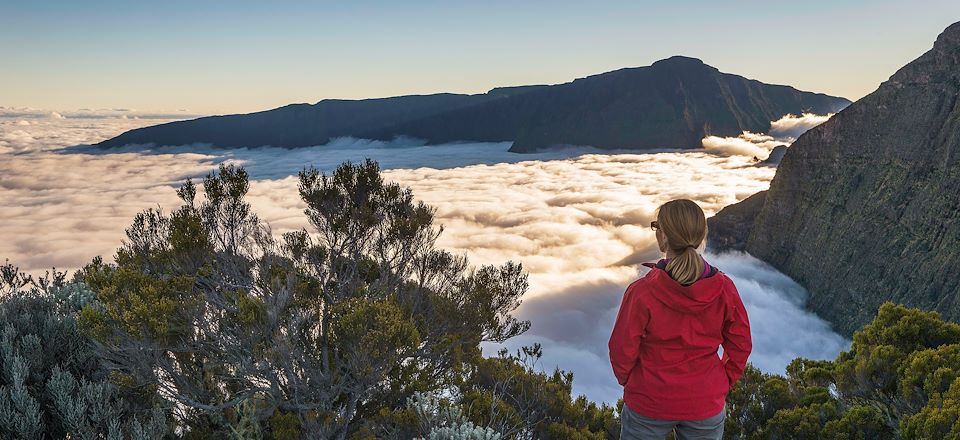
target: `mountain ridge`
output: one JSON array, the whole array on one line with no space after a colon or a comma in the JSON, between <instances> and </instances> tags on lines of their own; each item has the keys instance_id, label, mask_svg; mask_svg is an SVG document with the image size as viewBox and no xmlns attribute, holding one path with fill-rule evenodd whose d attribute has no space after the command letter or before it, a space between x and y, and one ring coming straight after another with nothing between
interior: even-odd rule
<instances>
[{"instance_id":1,"label":"mountain ridge","mask_svg":"<svg viewBox=\"0 0 960 440\"><path fill-rule=\"evenodd\" d=\"M830 113L849 104L848 100L819 93L803 92L789 86L767 84L720 71L696 58L674 56L643 67L630 67L579 78L562 84L497 87L485 93L472 95L445 93L354 100L326 99L313 104L294 104L247 114L212 116L135 129L95 145L105 148L134 144L175 145L205 143L223 147L250 147L269 146L293 148L325 144L334 138L349 136L387 141L400 136L421 139L431 144L459 141L490 142L513 142L511 152L532 152L556 146L583 145L615 149L698 148L704 135L734 136L744 131L766 131L771 121L790 113L813 112Z\"/></svg>"}]
</instances>

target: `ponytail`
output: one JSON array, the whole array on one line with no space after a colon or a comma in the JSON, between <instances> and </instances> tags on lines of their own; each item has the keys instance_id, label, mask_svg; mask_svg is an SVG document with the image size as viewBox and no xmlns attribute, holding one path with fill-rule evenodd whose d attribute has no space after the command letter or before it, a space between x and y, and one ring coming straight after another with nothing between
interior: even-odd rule
<instances>
[{"instance_id":1,"label":"ponytail","mask_svg":"<svg viewBox=\"0 0 960 440\"><path fill-rule=\"evenodd\" d=\"M704 263L701 257L694 247L688 246L680 253L668 262L665 269L671 277L679 283L684 285L688 285L698 280L704 271Z\"/></svg>"},{"instance_id":2,"label":"ponytail","mask_svg":"<svg viewBox=\"0 0 960 440\"><path fill-rule=\"evenodd\" d=\"M695 202L684 199L676 199L663 204L657 211L657 219L660 228L665 235L668 247L676 255L668 263L665 268L669 275L680 284L688 285L698 280L704 271L704 263L697 250L701 245L706 236L706 219L702 210Z\"/></svg>"}]
</instances>

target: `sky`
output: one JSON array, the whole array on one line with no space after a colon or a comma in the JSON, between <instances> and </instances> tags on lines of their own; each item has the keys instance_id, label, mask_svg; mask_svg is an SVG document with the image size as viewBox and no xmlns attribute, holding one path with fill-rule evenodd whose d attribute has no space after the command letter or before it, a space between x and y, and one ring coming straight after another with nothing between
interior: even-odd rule
<instances>
[{"instance_id":1,"label":"sky","mask_svg":"<svg viewBox=\"0 0 960 440\"><path fill-rule=\"evenodd\" d=\"M188 112L198 114L249 112L297 102L311 103L328 98L351 99L442 92L481 93L497 86L562 83L580 77L626 67L643 66L675 54L696 57L724 71L767 82L857 99L873 90L901 66L929 49L939 32L960 18L960 2L955 0L762 2L758 1L550 1L382 1L285 0L270 2L246 0L162 1L0 1L0 106L64 110L93 109L128 109Z\"/></svg>"}]
</instances>

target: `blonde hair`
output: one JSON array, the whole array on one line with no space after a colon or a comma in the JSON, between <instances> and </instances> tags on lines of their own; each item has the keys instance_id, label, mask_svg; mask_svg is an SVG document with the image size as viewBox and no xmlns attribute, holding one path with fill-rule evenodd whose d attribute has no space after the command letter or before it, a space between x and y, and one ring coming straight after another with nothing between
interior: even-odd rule
<instances>
[{"instance_id":1,"label":"blonde hair","mask_svg":"<svg viewBox=\"0 0 960 440\"><path fill-rule=\"evenodd\" d=\"M677 255L669 261L665 269L672 278L681 284L687 285L691 284L699 279L704 270L704 263L697 250L707 236L707 227L705 215L701 208L693 201L685 199L677 199L665 203L658 208L656 216L659 227L666 239L666 246Z\"/></svg>"}]
</instances>

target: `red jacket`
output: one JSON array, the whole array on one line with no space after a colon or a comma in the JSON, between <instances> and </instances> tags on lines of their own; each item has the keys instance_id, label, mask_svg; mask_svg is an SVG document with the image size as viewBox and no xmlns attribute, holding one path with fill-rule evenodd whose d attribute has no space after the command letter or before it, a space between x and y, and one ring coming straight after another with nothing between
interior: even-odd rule
<instances>
[{"instance_id":1,"label":"red jacket","mask_svg":"<svg viewBox=\"0 0 960 440\"><path fill-rule=\"evenodd\" d=\"M630 409L646 417L664 420L700 420L716 415L723 409L727 393L742 374L752 347L748 316L734 283L720 271L684 287L671 278L666 271L651 264L644 264L652 268L644 277L634 282L626 289L608 345L610 360L617 380L624 388L624 402ZM716 353L722 344L723 359Z\"/></svg>"}]
</instances>

